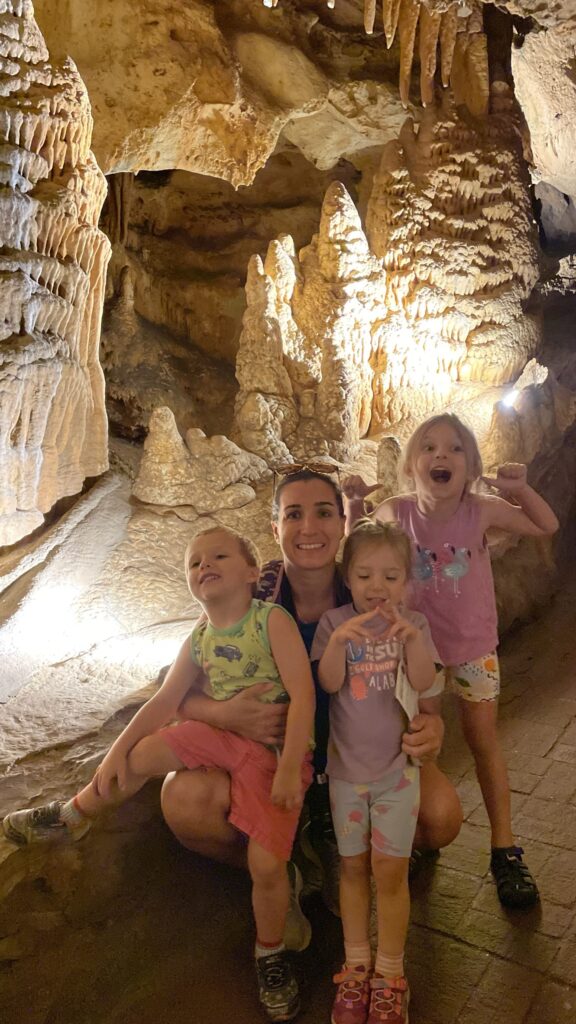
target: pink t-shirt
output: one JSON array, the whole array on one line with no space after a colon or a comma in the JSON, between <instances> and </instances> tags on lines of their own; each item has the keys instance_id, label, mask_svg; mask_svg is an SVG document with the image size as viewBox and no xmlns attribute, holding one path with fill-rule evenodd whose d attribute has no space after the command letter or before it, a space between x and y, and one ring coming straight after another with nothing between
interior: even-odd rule
<instances>
[{"instance_id":1,"label":"pink t-shirt","mask_svg":"<svg viewBox=\"0 0 576 1024\"><path fill-rule=\"evenodd\" d=\"M448 521L432 520L419 510L415 495L395 498L395 516L414 542L414 564L410 605L426 616L441 659L445 665L453 666L482 657L495 649L498 643L496 604L490 557L480 521L481 505L470 494L464 497L457 511Z\"/></svg>"},{"instance_id":2,"label":"pink t-shirt","mask_svg":"<svg viewBox=\"0 0 576 1024\"><path fill-rule=\"evenodd\" d=\"M341 689L330 696L330 732L329 736L327 770L328 776L353 783L366 783L379 780L388 773L402 768L407 760L401 749L401 738L407 727L406 717L394 694L399 662L402 656L402 645L397 639L387 640L375 637L361 645L347 643L346 677ZM351 603L327 612L320 619L312 646L311 661L319 661L334 630L345 621L358 614ZM439 660L425 619L420 613L404 610L405 617L422 630L434 662Z\"/></svg>"}]
</instances>

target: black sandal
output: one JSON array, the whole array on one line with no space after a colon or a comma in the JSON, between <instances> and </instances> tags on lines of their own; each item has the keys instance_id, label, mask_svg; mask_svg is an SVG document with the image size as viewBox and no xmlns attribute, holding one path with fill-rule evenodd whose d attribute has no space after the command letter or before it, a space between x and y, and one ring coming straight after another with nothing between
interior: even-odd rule
<instances>
[{"instance_id":1,"label":"black sandal","mask_svg":"<svg viewBox=\"0 0 576 1024\"><path fill-rule=\"evenodd\" d=\"M523 849L519 847L510 847L506 848L492 848L490 868L496 882L498 897L502 905L507 908L524 909L534 906L540 899L538 888L529 870L522 860Z\"/></svg>"}]
</instances>

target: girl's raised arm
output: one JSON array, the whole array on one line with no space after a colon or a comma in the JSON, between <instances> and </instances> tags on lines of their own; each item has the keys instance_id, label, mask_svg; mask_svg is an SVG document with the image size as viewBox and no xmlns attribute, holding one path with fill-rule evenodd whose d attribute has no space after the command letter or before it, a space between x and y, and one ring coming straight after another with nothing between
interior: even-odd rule
<instances>
[{"instance_id":1,"label":"girl's raised arm","mask_svg":"<svg viewBox=\"0 0 576 1024\"><path fill-rule=\"evenodd\" d=\"M482 506L482 525L484 529L495 528L521 535L538 536L549 536L555 533L559 526L558 519L549 505L527 482L527 470L524 464L507 463L500 467L495 478L482 477L485 483L496 488L504 494L514 499L519 504L515 505L500 497L488 495L479 496Z\"/></svg>"}]
</instances>

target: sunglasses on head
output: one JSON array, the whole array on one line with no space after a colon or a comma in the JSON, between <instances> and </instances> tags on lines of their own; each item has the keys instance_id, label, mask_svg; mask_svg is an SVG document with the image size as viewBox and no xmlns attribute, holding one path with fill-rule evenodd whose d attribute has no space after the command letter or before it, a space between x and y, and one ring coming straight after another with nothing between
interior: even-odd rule
<instances>
[{"instance_id":1,"label":"sunglasses on head","mask_svg":"<svg viewBox=\"0 0 576 1024\"><path fill-rule=\"evenodd\" d=\"M294 462L285 464L275 467L275 472L280 476L289 476L307 470L315 473L328 474L339 474L339 467L333 463L318 461L311 461L307 462Z\"/></svg>"},{"instance_id":2,"label":"sunglasses on head","mask_svg":"<svg viewBox=\"0 0 576 1024\"><path fill-rule=\"evenodd\" d=\"M283 464L274 468L273 473L273 488L275 491L277 478L284 479L288 478L300 472L307 471L324 475L331 475L336 474L339 484L340 482L340 470L338 466L333 463L318 461L311 461L309 462L295 462Z\"/></svg>"}]
</instances>

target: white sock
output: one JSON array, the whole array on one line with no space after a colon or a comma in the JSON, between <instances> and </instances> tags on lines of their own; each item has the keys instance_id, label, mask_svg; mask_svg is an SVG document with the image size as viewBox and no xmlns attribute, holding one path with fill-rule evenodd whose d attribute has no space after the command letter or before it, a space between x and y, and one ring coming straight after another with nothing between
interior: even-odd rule
<instances>
[{"instance_id":1,"label":"white sock","mask_svg":"<svg viewBox=\"0 0 576 1024\"><path fill-rule=\"evenodd\" d=\"M75 797L63 804L60 811L60 817L63 822L69 829L73 830L81 825L86 821L88 816L83 813L76 804Z\"/></svg>"},{"instance_id":2,"label":"white sock","mask_svg":"<svg viewBox=\"0 0 576 1024\"><path fill-rule=\"evenodd\" d=\"M347 967L351 968L362 966L369 970L372 965L372 954L370 945L367 940L366 942L353 944L345 942L344 946L345 954L345 962Z\"/></svg>"},{"instance_id":3,"label":"white sock","mask_svg":"<svg viewBox=\"0 0 576 1024\"><path fill-rule=\"evenodd\" d=\"M255 955L256 959L273 955L283 952L285 948L283 941L276 945L262 945L256 939L255 948Z\"/></svg>"},{"instance_id":4,"label":"white sock","mask_svg":"<svg viewBox=\"0 0 576 1024\"><path fill-rule=\"evenodd\" d=\"M404 954L394 955L385 954L378 950L377 952L375 966L375 973L388 981L392 981L397 978L404 976Z\"/></svg>"}]
</instances>

